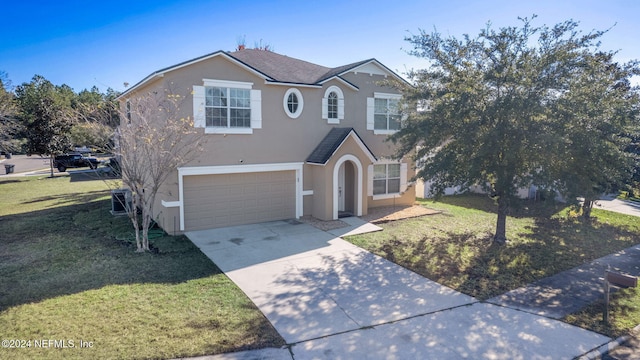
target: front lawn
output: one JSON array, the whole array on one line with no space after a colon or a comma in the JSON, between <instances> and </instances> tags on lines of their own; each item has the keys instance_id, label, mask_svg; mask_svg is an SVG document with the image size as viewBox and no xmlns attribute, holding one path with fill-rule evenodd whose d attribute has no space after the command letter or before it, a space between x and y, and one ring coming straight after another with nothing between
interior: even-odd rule
<instances>
[{"instance_id":1,"label":"front lawn","mask_svg":"<svg viewBox=\"0 0 640 360\"><path fill-rule=\"evenodd\" d=\"M443 213L382 224L385 231L349 237L349 241L426 277L476 298L484 300L548 276L631 246L640 242L640 221L635 217L594 209L592 214L598 218L589 224L567 216L567 210L547 205L543 208L524 203L514 216L507 218L507 236L510 242L505 246L494 245L492 241L496 218L494 202L486 196L451 196L436 202L429 200L420 200L421 205L441 211Z\"/></svg>"},{"instance_id":2,"label":"front lawn","mask_svg":"<svg viewBox=\"0 0 640 360\"><path fill-rule=\"evenodd\" d=\"M116 235L128 232L130 225L126 217L113 217L110 213L110 194L102 181L71 182L69 177L57 177L53 179L0 179L0 338L29 341L31 348L0 348L0 359L58 359L79 358L109 359L116 358L137 359L186 357L274 346L283 346L284 342L250 300L205 256L187 238L166 236L151 241L157 251L139 255L131 245L116 239Z\"/></svg>"}]
</instances>

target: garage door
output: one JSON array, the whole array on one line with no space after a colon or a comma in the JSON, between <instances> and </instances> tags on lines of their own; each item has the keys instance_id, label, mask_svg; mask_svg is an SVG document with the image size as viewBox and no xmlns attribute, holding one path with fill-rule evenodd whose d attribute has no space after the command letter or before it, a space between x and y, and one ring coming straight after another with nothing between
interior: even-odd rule
<instances>
[{"instance_id":1,"label":"garage door","mask_svg":"<svg viewBox=\"0 0 640 360\"><path fill-rule=\"evenodd\" d=\"M183 184L185 227L187 231L255 223L294 218L296 213L295 171L266 172L214 175L199 175L185 176Z\"/></svg>"}]
</instances>

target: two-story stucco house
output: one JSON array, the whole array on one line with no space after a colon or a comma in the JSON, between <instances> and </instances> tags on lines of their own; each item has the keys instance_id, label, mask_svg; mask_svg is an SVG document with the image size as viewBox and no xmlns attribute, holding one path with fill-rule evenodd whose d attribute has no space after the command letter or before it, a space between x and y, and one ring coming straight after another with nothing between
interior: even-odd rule
<instances>
[{"instance_id":1,"label":"two-story stucco house","mask_svg":"<svg viewBox=\"0 0 640 360\"><path fill-rule=\"evenodd\" d=\"M122 94L119 99L124 102L138 94L168 87L187 89L191 98L183 110L208 137L204 150L197 159L176 169L175 173L164 186L154 209L157 223L170 233L296 218L307 214L322 220L337 219L344 214L365 215L369 208L394 204L413 204L416 190L406 183L414 174L409 162L393 160L394 148L384 139L401 126L396 104L401 95L393 87L383 85L388 80L405 81L374 58L335 68L329 68L264 50L244 49L234 52L219 51L154 72Z\"/></svg>"}]
</instances>

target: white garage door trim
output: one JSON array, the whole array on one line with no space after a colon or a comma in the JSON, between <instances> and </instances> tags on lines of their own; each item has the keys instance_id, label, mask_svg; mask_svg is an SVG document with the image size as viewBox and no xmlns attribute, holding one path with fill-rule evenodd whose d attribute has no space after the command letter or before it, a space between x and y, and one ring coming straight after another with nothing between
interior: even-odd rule
<instances>
[{"instance_id":1,"label":"white garage door trim","mask_svg":"<svg viewBox=\"0 0 640 360\"><path fill-rule=\"evenodd\" d=\"M178 205L180 209L180 231L185 231L184 186L184 177L195 175L215 175L262 172L283 171L292 170L296 172L296 187L295 192L296 204L295 206L296 218L302 217L302 185L303 183L302 178L303 164L301 161L300 163L283 163L263 164L241 165L217 166L187 167L178 167L179 196Z\"/></svg>"}]
</instances>

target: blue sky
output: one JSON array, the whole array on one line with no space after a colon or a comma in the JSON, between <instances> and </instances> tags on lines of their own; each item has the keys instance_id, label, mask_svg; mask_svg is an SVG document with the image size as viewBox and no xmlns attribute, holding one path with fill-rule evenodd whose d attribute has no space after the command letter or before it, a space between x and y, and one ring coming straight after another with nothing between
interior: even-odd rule
<instances>
[{"instance_id":1,"label":"blue sky","mask_svg":"<svg viewBox=\"0 0 640 360\"><path fill-rule=\"evenodd\" d=\"M463 34L475 35L490 21L495 28L519 24L517 18L538 15L535 25L552 25L568 19L579 21L583 31L611 29L601 40L604 50L619 50L617 61L640 59L640 0L583 1L543 0L533 1L496 0L476 1L449 0L359 1L281 1L217 0L181 1L159 0L65 1L37 1L23 0L4 3L0 32L0 71L5 71L14 86L29 81L36 74L42 75L56 85L67 84L77 91L95 86L104 91L108 87L123 91L125 82L134 84L153 71L218 50L234 51L240 38L245 38L248 48L259 42L271 45L276 52L330 67L342 65L374 57L401 75L408 69L424 67L426 62L405 53L412 48L403 38L422 29L430 31L435 28L441 33L458 37Z\"/></svg>"}]
</instances>

